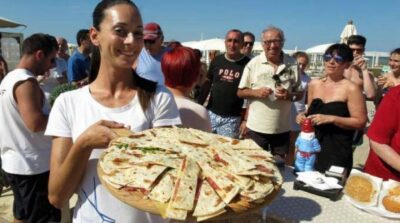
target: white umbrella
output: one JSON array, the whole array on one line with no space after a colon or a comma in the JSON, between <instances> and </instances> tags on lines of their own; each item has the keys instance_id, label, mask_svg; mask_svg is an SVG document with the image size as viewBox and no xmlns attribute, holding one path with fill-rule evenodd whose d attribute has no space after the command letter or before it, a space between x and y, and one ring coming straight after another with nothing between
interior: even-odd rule
<instances>
[{"instance_id":1,"label":"white umbrella","mask_svg":"<svg viewBox=\"0 0 400 223\"><path fill-rule=\"evenodd\" d=\"M355 25L354 25L352 20L350 20L346 26L344 28L340 36L341 40L340 43L344 43L347 44L347 41L349 37L353 35L357 35L357 31Z\"/></svg>"},{"instance_id":2,"label":"white umbrella","mask_svg":"<svg viewBox=\"0 0 400 223\"><path fill-rule=\"evenodd\" d=\"M14 28L19 26L23 26L26 27L26 25L15 22L11 20L0 17L0 28Z\"/></svg>"},{"instance_id":3,"label":"white umbrella","mask_svg":"<svg viewBox=\"0 0 400 223\"><path fill-rule=\"evenodd\" d=\"M224 39L216 38L212 38L214 39L210 39L198 41L194 44L192 48L198 49L202 51L219 50L217 51L225 52L225 46Z\"/></svg>"},{"instance_id":4,"label":"white umbrella","mask_svg":"<svg viewBox=\"0 0 400 223\"><path fill-rule=\"evenodd\" d=\"M182 42L181 44L186 47L195 48L196 44L198 44L199 41L189 41L185 42Z\"/></svg>"}]
</instances>

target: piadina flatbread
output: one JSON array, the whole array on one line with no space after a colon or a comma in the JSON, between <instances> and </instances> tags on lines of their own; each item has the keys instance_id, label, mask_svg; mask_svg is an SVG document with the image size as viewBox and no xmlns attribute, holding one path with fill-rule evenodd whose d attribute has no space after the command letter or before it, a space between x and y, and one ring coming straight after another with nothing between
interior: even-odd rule
<instances>
[{"instance_id":1,"label":"piadina flatbread","mask_svg":"<svg viewBox=\"0 0 400 223\"><path fill-rule=\"evenodd\" d=\"M124 137L120 137L111 141L109 146L102 154L98 165L99 175L103 184L111 191L113 195L132 206L147 211L146 207L158 208L156 212L165 218L184 220L191 218L201 221L217 218L222 215L226 215L248 211L265 204L271 201L271 197L276 195L282 183L282 177L275 165L272 155L268 152L263 150L252 140L239 140L188 128L155 128L140 132L130 133L124 132Z\"/></svg>"}]
</instances>

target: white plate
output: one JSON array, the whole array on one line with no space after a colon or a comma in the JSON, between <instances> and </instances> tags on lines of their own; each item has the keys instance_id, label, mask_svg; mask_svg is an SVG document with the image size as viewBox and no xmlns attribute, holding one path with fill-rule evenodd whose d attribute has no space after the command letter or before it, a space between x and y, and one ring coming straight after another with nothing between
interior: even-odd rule
<instances>
[{"instance_id":1,"label":"white plate","mask_svg":"<svg viewBox=\"0 0 400 223\"><path fill-rule=\"evenodd\" d=\"M362 204L359 202L355 201L345 194L344 196L346 200L354 206L369 213L379 216L391 219L400 219L400 214L395 213L388 211L383 207L382 202L383 197L388 193L388 189L393 187L395 185L400 183L395 181L389 180L390 181L385 181L383 183L379 183L380 187L379 185L377 196L379 198L378 200L378 204L376 203L373 205L366 205ZM383 180L380 178L375 177L357 170L355 172L353 168L351 175L354 174L358 174L367 175L373 179L376 180L382 182Z\"/></svg>"}]
</instances>

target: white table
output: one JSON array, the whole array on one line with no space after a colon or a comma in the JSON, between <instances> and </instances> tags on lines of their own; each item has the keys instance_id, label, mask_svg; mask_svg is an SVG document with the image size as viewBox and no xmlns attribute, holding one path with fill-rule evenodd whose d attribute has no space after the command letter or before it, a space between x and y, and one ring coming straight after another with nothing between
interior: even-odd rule
<instances>
[{"instance_id":1,"label":"white table","mask_svg":"<svg viewBox=\"0 0 400 223\"><path fill-rule=\"evenodd\" d=\"M275 218L279 219L285 222L309 222L340 223L377 222L381 223L392 222L400 222L398 221L391 220L370 214L355 207L348 202L342 197L336 201L332 201L327 198L319 196L300 190L293 190L293 183L296 177L293 174L293 169L290 167L285 167L285 169L281 172L285 180L279 195L269 206L264 209L266 215Z\"/></svg>"}]
</instances>

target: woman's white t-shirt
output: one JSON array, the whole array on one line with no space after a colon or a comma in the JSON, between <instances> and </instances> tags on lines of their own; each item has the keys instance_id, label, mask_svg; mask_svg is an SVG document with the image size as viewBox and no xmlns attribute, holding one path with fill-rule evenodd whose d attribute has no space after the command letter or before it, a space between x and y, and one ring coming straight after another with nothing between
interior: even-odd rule
<instances>
[{"instance_id":1,"label":"woman's white t-shirt","mask_svg":"<svg viewBox=\"0 0 400 223\"><path fill-rule=\"evenodd\" d=\"M181 124L179 113L172 94L163 86L158 86L155 94L147 111L143 112L136 95L130 103L124 106L115 108L109 108L102 105L93 98L90 93L89 86L83 88L61 94L57 99L51 111L47 128L45 134L50 136L65 137L71 138L74 142L80 134L86 130L89 126L102 119L116 121L130 126L132 131L139 131L155 127ZM86 171L81 183L77 190L78 198L74 211L73 222L119 222L123 223L127 222L150 223L166 221L158 216L152 215L129 206L120 201L114 197L101 185L97 175L96 167L99 157L103 150L101 149L94 149L89 159Z\"/></svg>"}]
</instances>

